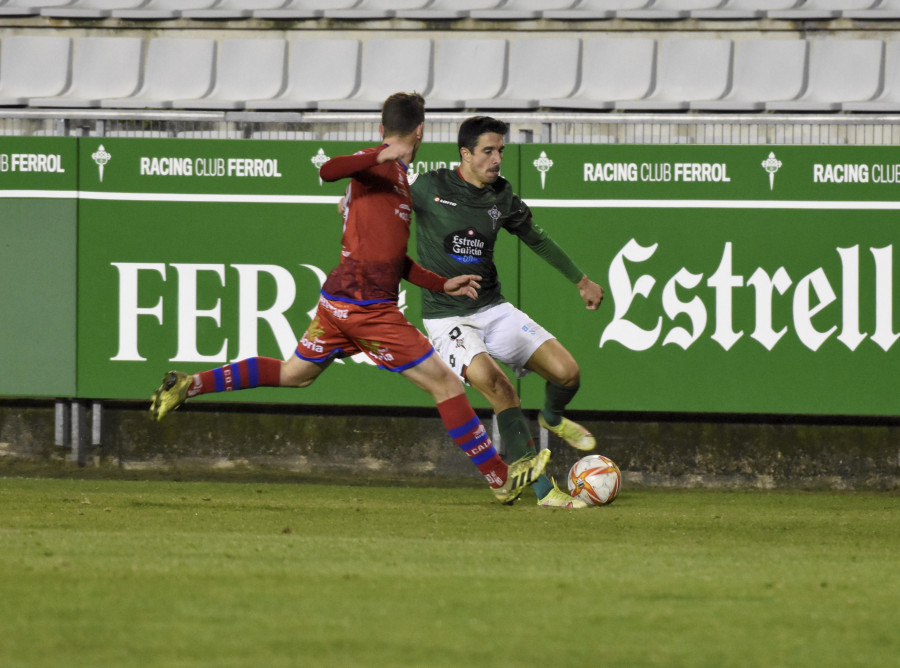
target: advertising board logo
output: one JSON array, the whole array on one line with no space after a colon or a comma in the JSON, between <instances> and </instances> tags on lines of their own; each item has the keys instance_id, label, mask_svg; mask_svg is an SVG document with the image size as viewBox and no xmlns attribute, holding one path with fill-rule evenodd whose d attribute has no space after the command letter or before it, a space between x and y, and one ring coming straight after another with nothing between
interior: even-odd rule
<instances>
[{"instance_id":1,"label":"advertising board logo","mask_svg":"<svg viewBox=\"0 0 900 668\"><path fill-rule=\"evenodd\" d=\"M92 153L91 156L92 160L97 164L99 172L99 179L102 183L104 174L104 167L111 159L111 154L107 152L102 144L101 144L96 152Z\"/></svg>"},{"instance_id":2,"label":"advertising board logo","mask_svg":"<svg viewBox=\"0 0 900 668\"><path fill-rule=\"evenodd\" d=\"M774 190L774 180L775 174L782 166L782 162L776 158L774 152L770 152L769 157L760 164L769 176L770 190Z\"/></svg>"},{"instance_id":3,"label":"advertising board logo","mask_svg":"<svg viewBox=\"0 0 900 668\"><path fill-rule=\"evenodd\" d=\"M326 155L323 149L319 148L317 154L310 159L311 163L314 165L317 171L327 162L330 160L330 157ZM324 184L320 176L319 181L320 186Z\"/></svg>"},{"instance_id":4,"label":"advertising board logo","mask_svg":"<svg viewBox=\"0 0 900 668\"><path fill-rule=\"evenodd\" d=\"M545 184L547 172L551 169L554 164L552 160L547 157L546 152L541 151L539 158L533 161L533 166L539 171L541 180L541 185L542 191L545 187Z\"/></svg>"}]
</instances>

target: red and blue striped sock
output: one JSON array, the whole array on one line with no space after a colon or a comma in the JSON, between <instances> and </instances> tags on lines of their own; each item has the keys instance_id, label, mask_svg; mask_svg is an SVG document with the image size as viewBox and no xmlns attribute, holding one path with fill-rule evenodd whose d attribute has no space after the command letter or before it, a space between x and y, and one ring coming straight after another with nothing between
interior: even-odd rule
<instances>
[{"instance_id":1,"label":"red and blue striped sock","mask_svg":"<svg viewBox=\"0 0 900 668\"><path fill-rule=\"evenodd\" d=\"M456 444L463 450L493 488L502 487L507 478L507 467L498 454L484 426L475 413L464 393L438 403L437 407L445 427Z\"/></svg>"},{"instance_id":2,"label":"red and blue striped sock","mask_svg":"<svg viewBox=\"0 0 900 668\"><path fill-rule=\"evenodd\" d=\"M253 357L210 370L194 374L194 383L188 391L187 396L192 397L200 394L247 389L263 386L280 386L281 361L273 358L261 357Z\"/></svg>"}]
</instances>

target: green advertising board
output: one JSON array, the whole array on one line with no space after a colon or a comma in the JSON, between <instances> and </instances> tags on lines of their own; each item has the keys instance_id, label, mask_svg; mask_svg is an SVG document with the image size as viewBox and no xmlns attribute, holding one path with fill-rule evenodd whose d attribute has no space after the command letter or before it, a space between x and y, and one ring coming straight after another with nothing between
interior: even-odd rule
<instances>
[{"instance_id":1,"label":"green advertising board","mask_svg":"<svg viewBox=\"0 0 900 668\"><path fill-rule=\"evenodd\" d=\"M891 148L840 146L672 146L528 145L507 147L502 171L532 208L537 221L607 293L599 311L586 311L575 287L511 236L501 235L496 251L505 295L555 334L578 359L583 387L570 407L580 410L837 415L897 415L893 376L900 332L893 291L898 270L892 260L900 203L900 167ZM0 245L2 296L0 303L0 395L136 399L148 397L168 368L198 371L250 356L289 357L311 318L324 277L339 259L341 223L335 207L347 183L321 183L316 169L326 158L359 150L365 143L13 137L0 139ZM358 356L335 365L309 390L266 389L202 398L207 401L286 402L345 405L429 406L430 397ZM413 171L454 165L458 152L453 144L425 145ZM543 380L528 376L518 383L526 409L543 404ZM401 304L412 323L421 324L419 288L404 283ZM474 404L488 404L469 389Z\"/></svg>"},{"instance_id":2,"label":"green advertising board","mask_svg":"<svg viewBox=\"0 0 900 668\"><path fill-rule=\"evenodd\" d=\"M899 238L900 170L895 149L862 147L658 146L523 146L521 191L539 221L607 293L600 312L584 312L576 291L559 281L549 282L538 260L526 252L521 267L523 308L557 335L576 357L582 368L582 389L571 407L591 410L882 415L898 415L895 373L900 334L893 293L898 271L893 262L893 245ZM525 405L538 406L542 400L542 384L524 380L522 390Z\"/></svg>"},{"instance_id":3,"label":"green advertising board","mask_svg":"<svg viewBox=\"0 0 900 668\"><path fill-rule=\"evenodd\" d=\"M0 370L0 396L74 396L76 391L76 267L77 140L71 138L0 137Z\"/></svg>"},{"instance_id":4,"label":"green advertising board","mask_svg":"<svg viewBox=\"0 0 900 668\"><path fill-rule=\"evenodd\" d=\"M339 260L342 226L336 205L348 182L322 183L317 168L330 157L354 152L366 144L331 142L145 140L104 138L81 140L81 190L79 204L79 394L83 396L130 399L148 397L168 368L195 372L256 355L288 359L311 319L326 275ZM362 353L335 364L308 390L263 389L202 399L220 401L427 406L431 397L396 375L377 369ZM413 168L426 169L442 166L456 154L455 147L435 145L421 151ZM412 322L421 323L419 289L404 282L400 305ZM513 247L509 270L515 274Z\"/></svg>"}]
</instances>

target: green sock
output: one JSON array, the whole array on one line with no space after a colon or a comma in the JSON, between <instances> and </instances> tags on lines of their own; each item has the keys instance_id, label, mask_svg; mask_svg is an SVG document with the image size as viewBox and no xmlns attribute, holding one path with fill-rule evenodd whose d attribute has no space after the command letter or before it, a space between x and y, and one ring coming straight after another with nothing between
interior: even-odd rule
<instances>
[{"instance_id":1,"label":"green sock","mask_svg":"<svg viewBox=\"0 0 900 668\"><path fill-rule=\"evenodd\" d=\"M497 414L497 422L501 439L506 449L508 461L513 462L527 455L535 455L536 451L528 423L520 408L516 407L504 410Z\"/></svg>"},{"instance_id":2,"label":"green sock","mask_svg":"<svg viewBox=\"0 0 900 668\"><path fill-rule=\"evenodd\" d=\"M528 423L519 407L504 410L497 414L497 422L501 439L506 449L508 461L515 461L527 455L536 455L536 450ZM546 475L541 475L532 485L538 499L542 499L553 487L552 483Z\"/></svg>"},{"instance_id":3,"label":"green sock","mask_svg":"<svg viewBox=\"0 0 900 668\"><path fill-rule=\"evenodd\" d=\"M580 383L572 386L562 386L547 381L545 391L545 406L540 410L543 417L547 424L556 427L562 420L563 413L566 407L575 395L580 387Z\"/></svg>"}]
</instances>

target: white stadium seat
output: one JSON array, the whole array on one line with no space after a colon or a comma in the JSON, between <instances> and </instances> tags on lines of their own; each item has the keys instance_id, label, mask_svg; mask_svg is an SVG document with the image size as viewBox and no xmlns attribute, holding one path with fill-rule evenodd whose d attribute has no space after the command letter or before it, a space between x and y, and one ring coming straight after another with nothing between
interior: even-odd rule
<instances>
[{"instance_id":1,"label":"white stadium seat","mask_svg":"<svg viewBox=\"0 0 900 668\"><path fill-rule=\"evenodd\" d=\"M374 38L364 43L359 88L350 98L324 100L319 102L318 109L354 111L378 111L387 97L397 91L427 93L430 86L432 63L432 43L430 39L422 38Z\"/></svg>"},{"instance_id":2,"label":"white stadium seat","mask_svg":"<svg viewBox=\"0 0 900 668\"><path fill-rule=\"evenodd\" d=\"M67 89L58 95L47 97L37 97L29 99L29 107L73 107L77 108L98 107L103 98L126 96L136 91L141 78L144 41L137 37L82 37L75 42L74 49L71 82Z\"/></svg>"},{"instance_id":3,"label":"white stadium seat","mask_svg":"<svg viewBox=\"0 0 900 668\"><path fill-rule=\"evenodd\" d=\"M798 21L803 20L825 20L838 18L844 10L864 10L875 4L878 0L804 0L793 8L781 10L767 10L767 17L773 19Z\"/></svg>"},{"instance_id":4,"label":"white stadium seat","mask_svg":"<svg viewBox=\"0 0 900 668\"><path fill-rule=\"evenodd\" d=\"M397 10L410 9L417 9L428 3L423 0L362 0L347 9L337 9L326 8L323 15L327 18L359 20L382 19L393 17Z\"/></svg>"},{"instance_id":5,"label":"white stadium seat","mask_svg":"<svg viewBox=\"0 0 900 668\"><path fill-rule=\"evenodd\" d=\"M507 84L498 95L488 98L466 99L466 107L470 108L530 110L538 108L541 99L568 97L577 89L579 81L581 50L580 39L565 37L548 37L544 38L522 38L511 42L509 55Z\"/></svg>"},{"instance_id":6,"label":"white stadium seat","mask_svg":"<svg viewBox=\"0 0 900 668\"><path fill-rule=\"evenodd\" d=\"M172 108L172 101L203 97L212 89L216 44L214 39L198 38L153 38L149 43L143 81L140 89L130 96L105 99L101 101L101 108Z\"/></svg>"},{"instance_id":7,"label":"white stadium seat","mask_svg":"<svg viewBox=\"0 0 900 668\"><path fill-rule=\"evenodd\" d=\"M52 96L58 95L65 89L68 79L72 45L71 37L17 36L5 37L0 44L0 106L19 106L27 104L29 98Z\"/></svg>"},{"instance_id":8,"label":"white stadium seat","mask_svg":"<svg viewBox=\"0 0 900 668\"><path fill-rule=\"evenodd\" d=\"M764 109L766 102L795 98L802 91L807 64L808 41L798 39L760 39L736 40L732 76L732 86L724 96L716 99L693 101L690 105L690 109L704 111L759 111Z\"/></svg>"},{"instance_id":9,"label":"white stadium seat","mask_svg":"<svg viewBox=\"0 0 900 668\"><path fill-rule=\"evenodd\" d=\"M695 9L690 10L690 18L713 21L720 20L736 20L761 19L765 17L767 11L788 10L798 5L803 0L725 0L720 4L711 8Z\"/></svg>"},{"instance_id":10,"label":"white stadium seat","mask_svg":"<svg viewBox=\"0 0 900 668\"><path fill-rule=\"evenodd\" d=\"M286 42L281 39L252 39L224 39L218 45L215 70L216 74L214 87L209 93L199 98L173 99L171 106L176 108L233 110L244 108L246 99L260 99L273 98L283 90L286 55Z\"/></svg>"},{"instance_id":11,"label":"white stadium seat","mask_svg":"<svg viewBox=\"0 0 900 668\"><path fill-rule=\"evenodd\" d=\"M312 19L322 17L325 7L338 8L349 8L359 0L343 0L343 2L328 2L328 0L288 0L276 9L256 9L253 13L254 18L280 20L289 20Z\"/></svg>"},{"instance_id":12,"label":"white stadium seat","mask_svg":"<svg viewBox=\"0 0 900 668\"><path fill-rule=\"evenodd\" d=\"M540 100L540 107L560 108L571 110L593 110L612 109L617 101L644 98L652 90L655 70L656 40L648 38L596 37L586 39L583 46L582 73L581 85L571 96L560 98L546 98Z\"/></svg>"},{"instance_id":13,"label":"white stadium seat","mask_svg":"<svg viewBox=\"0 0 900 668\"><path fill-rule=\"evenodd\" d=\"M286 87L278 96L266 99L247 99L246 109L267 110L293 110L316 109L319 99L342 100L353 94L358 87L361 49L359 40L351 39L308 38L290 41L289 46Z\"/></svg>"},{"instance_id":14,"label":"white stadium seat","mask_svg":"<svg viewBox=\"0 0 900 668\"><path fill-rule=\"evenodd\" d=\"M116 9L112 11L112 18L135 20L161 20L178 18L184 10L203 9L213 6L217 0L148 0L145 4L133 9Z\"/></svg>"},{"instance_id":15,"label":"white stadium seat","mask_svg":"<svg viewBox=\"0 0 900 668\"><path fill-rule=\"evenodd\" d=\"M0 7L0 16L34 16L39 15L42 9L57 6L66 5L72 2L72 0L7 0L7 2Z\"/></svg>"},{"instance_id":16,"label":"white stadium seat","mask_svg":"<svg viewBox=\"0 0 900 668\"><path fill-rule=\"evenodd\" d=\"M865 112L894 113L900 112L900 41L892 40L886 43L886 50L884 64L884 83L882 91L877 97L869 100L842 103L842 111Z\"/></svg>"},{"instance_id":17,"label":"white stadium seat","mask_svg":"<svg viewBox=\"0 0 900 668\"><path fill-rule=\"evenodd\" d=\"M466 96L474 96L485 98L491 98L499 94L503 86L507 63L508 43L503 39L479 38L456 38L448 37L436 40L436 49L434 69L433 85L426 100L426 109L431 110L439 109L456 110L465 108ZM473 72L477 72L477 76L473 76Z\"/></svg>"},{"instance_id":18,"label":"white stadium seat","mask_svg":"<svg viewBox=\"0 0 900 668\"><path fill-rule=\"evenodd\" d=\"M523 20L540 18L543 10L564 10L570 8L577 3L572 0L509 0L496 9L488 10L479 10L470 12L471 18L482 20Z\"/></svg>"},{"instance_id":19,"label":"white stadium seat","mask_svg":"<svg viewBox=\"0 0 900 668\"><path fill-rule=\"evenodd\" d=\"M650 5L654 0L583 0L571 8L562 10L547 10L542 13L543 18L557 20L601 20L615 18L617 12L642 9Z\"/></svg>"},{"instance_id":20,"label":"white stadium seat","mask_svg":"<svg viewBox=\"0 0 900 668\"><path fill-rule=\"evenodd\" d=\"M495 8L502 4L503 0L434 0L429 3L422 3L422 8L406 9L398 9L395 14L396 18L427 20L442 20L462 18L468 16L472 10L482 10Z\"/></svg>"},{"instance_id":21,"label":"white stadium seat","mask_svg":"<svg viewBox=\"0 0 900 668\"><path fill-rule=\"evenodd\" d=\"M181 17L204 20L226 20L248 18L253 15L253 10L275 9L284 4L284 0L220 0L208 8L186 10L181 12Z\"/></svg>"},{"instance_id":22,"label":"white stadium seat","mask_svg":"<svg viewBox=\"0 0 900 668\"><path fill-rule=\"evenodd\" d=\"M616 18L634 20L672 20L688 18L691 10L709 9L721 5L721 0L654 0L643 8L616 11Z\"/></svg>"},{"instance_id":23,"label":"white stadium seat","mask_svg":"<svg viewBox=\"0 0 900 668\"><path fill-rule=\"evenodd\" d=\"M880 91L882 84L882 67L884 55L884 42L876 39L819 39L810 41L809 63L806 89L793 100L766 102L765 109L771 111L794 112L812 112L839 111L843 103L872 100Z\"/></svg>"},{"instance_id":24,"label":"white stadium seat","mask_svg":"<svg viewBox=\"0 0 900 668\"><path fill-rule=\"evenodd\" d=\"M41 10L41 15L51 18L82 19L98 19L111 16L112 11L118 9L135 9L144 4L147 0L75 0L63 6L45 8Z\"/></svg>"},{"instance_id":25,"label":"white stadium seat","mask_svg":"<svg viewBox=\"0 0 900 668\"><path fill-rule=\"evenodd\" d=\"M621 100L616 102L615 109L620 110L659 111L686 110L691 101L720 98L729 88L731 72L732 42L724 39L690 38L667 38L659 41L655 87L647 97L636 100Z\"/></svg>"},{"instance_id":26,"label":"white stadium seat","mask_svg":"<svg viewBox=\"0 0 900 668\"><path fill-rule=\"evenodd\" d=\"M900 19L900 0L879 0L873 5L864 9L844 9L841 13L841 17L855 20L896 20Z\"/></svg>"}]
</instances>

